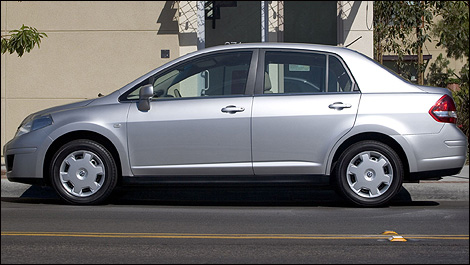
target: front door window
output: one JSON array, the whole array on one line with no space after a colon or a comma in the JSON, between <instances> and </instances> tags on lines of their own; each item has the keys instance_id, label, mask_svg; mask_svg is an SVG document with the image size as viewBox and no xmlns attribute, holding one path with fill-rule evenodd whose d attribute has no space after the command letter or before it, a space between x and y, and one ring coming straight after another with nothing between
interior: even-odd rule
<instances>
[{"instance_id":1,"label":"front door window","mask_svg":"<svg viewBox=\"0 0 470 265\"><path fill-rule=\"evenodd\" d=\"M180 98L209 97L207 96L235 96L245 94L245 90L247 81L252 52L248 51L244 52L235 52L223 54L212 55L197 59L190 62L184 63L170 70L151 78L154 89L154 93L153 100ZM127 96L127 99L138 99L138 88Z\"/></svg>"}]
</instances>

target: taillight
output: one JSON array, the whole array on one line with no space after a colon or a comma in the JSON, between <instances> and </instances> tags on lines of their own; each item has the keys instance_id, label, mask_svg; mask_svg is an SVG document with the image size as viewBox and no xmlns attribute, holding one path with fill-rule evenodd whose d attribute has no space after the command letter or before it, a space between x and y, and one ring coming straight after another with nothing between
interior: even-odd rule
<instances>
[{"instance_id":1,"label":"taillight","mask_svg":"<svg viewBox=\"0 0 470 265\"><path fill-rule=\"evenodd\" d=\"M446 95L445 95L441 97L429 111L429 113L435 120L439 122L450 123L456 123L457 117L456 108L454 102L450 96Z\"/></svg>"}]
</instances>

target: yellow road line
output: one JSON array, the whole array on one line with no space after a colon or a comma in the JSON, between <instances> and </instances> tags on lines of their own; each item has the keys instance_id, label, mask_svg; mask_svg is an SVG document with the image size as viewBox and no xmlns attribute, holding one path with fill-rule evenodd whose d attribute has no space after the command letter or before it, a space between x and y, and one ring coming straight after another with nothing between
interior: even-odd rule
<instances>
[{"instance_id":1,"label":"yellow road line","mask_svg":"<svg viewBox=\"0 0 470 265\"><path fill-rule=\"evenodd\" d=\"M352 239L388 239L389 235L350 235L328 234L245 234L202 234L180 233L94 233L72 232L1 232L1 236L32 236L55 237L81 237L104 238L155 238L178 239L308 239L312 240L329 239L341 240ZM401 235L408 239L432 239L465 240L469 240L469 235Z\"/></svg>"}]
</instances>

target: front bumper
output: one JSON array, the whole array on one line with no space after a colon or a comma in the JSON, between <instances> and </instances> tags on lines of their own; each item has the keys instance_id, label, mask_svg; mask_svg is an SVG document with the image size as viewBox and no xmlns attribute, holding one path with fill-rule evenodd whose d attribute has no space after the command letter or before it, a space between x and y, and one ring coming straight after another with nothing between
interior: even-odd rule
<instances>
[{"instance_id":1,"label":"front bumper","mask_svg":"<svg viewBox=\"0 0 470 265\"><path fill-rule=\"evenodd\" d=\"M29 184L40 184L44 183L43 178L43 169L45 154L52 141L52 140L39 130L15 138L8 142L4 147L4 151L7 179L13 182L17 182Z\"/></svg>"},{"instance_id":2,"label":"front bumper","mask_svg":"<svg viewBox=\"0 0 470 265\"><path fill-rule=\"evenodd\" d=\"M43 184L42 174L38 174L36 168L37 162L37 148L20 148L18 149L9 149L5 154L6 171L6 175L9 180L13 182L17 182L29 184Z\"/></svg>"}]
</instances>

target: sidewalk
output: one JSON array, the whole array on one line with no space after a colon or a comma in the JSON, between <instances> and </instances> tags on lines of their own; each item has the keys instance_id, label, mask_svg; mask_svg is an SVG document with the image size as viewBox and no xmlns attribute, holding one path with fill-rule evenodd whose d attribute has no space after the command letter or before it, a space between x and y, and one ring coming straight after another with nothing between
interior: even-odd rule
<instances>
[{"instance_id":1,"label":"sidewalk","mask_svg":"<svg viewBox=\"0 0 470 265\"><path fill-rule=\"evenodd\" d=\"M440 180L424 180L419 183L404 183L403 186L409 193L413 201L422 200L446 200L469 201L469 167L467 164L458 175L444 177Z\"/></svg>"}]
</instances>

